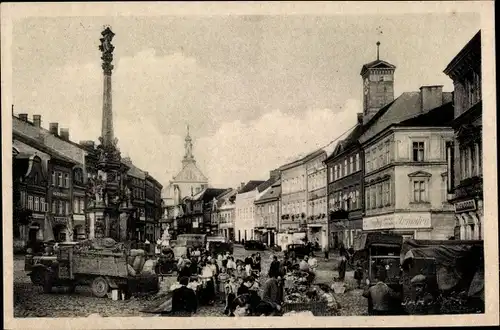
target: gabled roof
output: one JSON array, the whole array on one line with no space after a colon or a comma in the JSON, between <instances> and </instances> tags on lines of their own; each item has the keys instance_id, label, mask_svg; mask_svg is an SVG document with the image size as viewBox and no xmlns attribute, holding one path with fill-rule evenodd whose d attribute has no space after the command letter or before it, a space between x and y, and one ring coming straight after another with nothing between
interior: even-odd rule
<instances>
[{"instance_id":1,"label":"gabled roof","mask_svg":"<svg viewBox=\"0 0 500 330\"><path fill-rule=\"evenodd\" d=\"M207 183L208 181L207 177L200 170L195 163L191 162L185 165L177 175L173 177L173 182L194 182Z\"/></svg>"},{"instance_id":2,"label":"gabled roof","mask_svg":"<svg viewBox=\"0 0 500 330\"><path fill-rule=\"evenodd\" d=\"M382 68L395 69L396 67L394 65L382 60L376 60L374 61L373 61L363 65L360 74L362 75L364 74L366 70L376 68Z\"/></svg>"},{"instance_id":3,"label":"gabled roof","mask_svg":"<svg viewBox=\"0 0 500 330\"><path fill-rule=\"evenodd\" d=\"M239 194L246 193L251 191L255 189L260 185L264 183L266 181L258 180L252 180L250 181L238 191Z\"/></svg>"},{"instance_id":4,"label":"gabled roof","mask_svg":"<svg viewBox=\"0 0 500 330\"><path fill-rule=\"evenodd\" d=\"M272 184L266 192L255 201L255 203L262 203L270 201L277 200L281 194L281 180L279 180Z\"/></svg>"},{"instance_id":5,"label":"gabled roof","mask_svg":"<svg viewBox=\"0 0 500 330\"><path fill-rule=\"evenodd\" d=\"M421 106L421 96L420 92L405 92L392 102L385 106L376 113L364 127L363 133L359 139L360 143L364 143L372 138L390 126L402 123L404 122L406 126L414 126L419 121L435 121L432 117L437 115L442 119L438 109L445 109L444 119L446 122L446 116L449 114L446 109L446 104L451 102L452 96L451 92L443 92L442 95L444 105L426 112L422 113ZM432 115L428 114L432 111ZM408 121L411 119L415 119L412 121ZM421 117L418 119L415 117ZM441 124L437 126L443 126Z\"/></svg>"},{"instance_id":6,"label":"gabled roof","mask_svg":"<svg viewBox=\"0 0 500 330\"><path fill-rule=\"evenodd\" d=\"M272 185L272 184L279 179L276 178L271 178L261 184L257 187L258 192L262 192Z\"/></svg>"},{"instance_id":7,"label":"gabled roof","mask_svg":"<svg viewBox=\"0 0 500 330\"><path fill-rule=\"evenodd\" d=\"M349 134L345 139L338 142L333 152L332 152L329 157L328 155L326 160L340 156L344 151L348 150L354 145L358 143L358 139L362 134L364 129L363 125L358 123L352 130Z\"/></svg>"},{"instance_id":8,"label":"gabled roof","mask_svg":"<svg viewBox=\"0 0 500 330\"><path fill-rule=\"evenodd\" d=\"M205 204L205 202L211 202L214 198L228 190L227 188L222 188L224 189L218 188L206 188L201 191L195 195L190 198L194 201L198 201L202 200Z\"/></svg>"},{"instance_id":9,"label":"gabled roof","mask_svg":"<svg viewBox=\"0 0 500 330\"><path fill-rule=\"evenodd\" d=\"M66 162L67 163L75 165L77 164L77 162L64 155L53 149L48 147L39 141L33 138L27 136L19 132L13 131L13 138L18 140L38 150L51 156L51 158Z\"/></svg>"},{"instance_id":10,"label":"gabled roof","mask_svg":"<svg viewBox=\"0 0 500 330\"><path fill-rule=\"evenodd\" d=\"M231 199L231 197L235 196L237 194L237 190L232 188L229 188L229 189L221 194L215 198L217 201L217 207L219 208L224 205L227 201Z\"/></svg>"}]
</instances>

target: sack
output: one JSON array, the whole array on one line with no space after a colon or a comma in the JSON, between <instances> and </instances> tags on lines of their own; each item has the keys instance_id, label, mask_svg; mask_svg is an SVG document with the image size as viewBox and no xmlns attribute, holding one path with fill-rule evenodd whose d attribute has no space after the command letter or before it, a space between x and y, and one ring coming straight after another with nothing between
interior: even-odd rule
<instances>
[{"instance_id":1,"label":"sack","mask_svg":"<svg viewBox=\"0 0 500 330\"><path fill-rule=\"evenodd\" d=\"M131 276L136 276L136 272L132 266L128 264L127 267L128 275Z\"/></svg>"}]
</instances>

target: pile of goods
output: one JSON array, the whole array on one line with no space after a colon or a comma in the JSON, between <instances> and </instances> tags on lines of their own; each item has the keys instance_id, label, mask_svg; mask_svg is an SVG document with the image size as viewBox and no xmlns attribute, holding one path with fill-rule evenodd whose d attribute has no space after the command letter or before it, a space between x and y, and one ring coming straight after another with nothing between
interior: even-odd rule
<instances>
[{"instance_id":1,"label":"pile of goods","mask_svg":"<svg viewBox=\"0 0 500 330\"><path fill-rule=\"evenodd\" d=\"M295 271L286 275L285 274L284 302L283 311L284 313L304 311L311 311L315 316L328 315L334 315L340 307L333 295L328 288L328 286L314 285L310 285L308 281L308 273L301 271Z\"/></svg>"}]
</instances>

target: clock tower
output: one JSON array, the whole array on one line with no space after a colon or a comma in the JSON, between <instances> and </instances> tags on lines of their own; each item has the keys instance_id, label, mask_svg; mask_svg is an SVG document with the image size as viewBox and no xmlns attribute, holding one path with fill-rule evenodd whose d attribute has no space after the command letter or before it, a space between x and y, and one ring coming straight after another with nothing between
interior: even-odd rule
<instances>
[{"instance_id":1,"label":"clock tower","mask_svg":"<svg viewBox=\"0 0 500 330\"><path fill-rule=\"evenodd\" d=\"M395 66L385 61L379 59L379 50L380 42L377 42L377 60L371 62L363 65L360 75L361 75L363 83L363 119L364 123L368 122L381 108L394 100L394 72L396 68Z\"/></svg>"}]
</instances>

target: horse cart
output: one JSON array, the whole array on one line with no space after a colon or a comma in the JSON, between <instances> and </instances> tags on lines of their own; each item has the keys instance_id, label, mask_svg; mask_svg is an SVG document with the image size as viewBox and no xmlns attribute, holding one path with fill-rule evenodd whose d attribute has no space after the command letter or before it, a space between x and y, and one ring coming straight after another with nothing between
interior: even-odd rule
<instances>
[{"instance_id":1,"label":"horse cart","mask_svg":"<svg viewBox=\"0 0 500 330\"><path fill-rule=\"evenodd\" d=\"M155 291L159 289L157 275L153 273L141 274L145 261L145 257L139 253L130 253L136 250L125 249L121 247L94 249L85 249L75 242L60 243L58 250L53 255L27 256L25 263L25 269L30 271L29 275L33 284L42 286L45 293L50 293L53 287L68 287L70 292L74 292L76 285L89 285L93 295L97 297L105 297L110 290L119 290L129 296L138 290Z\"/></svg>"}]
</instances>

